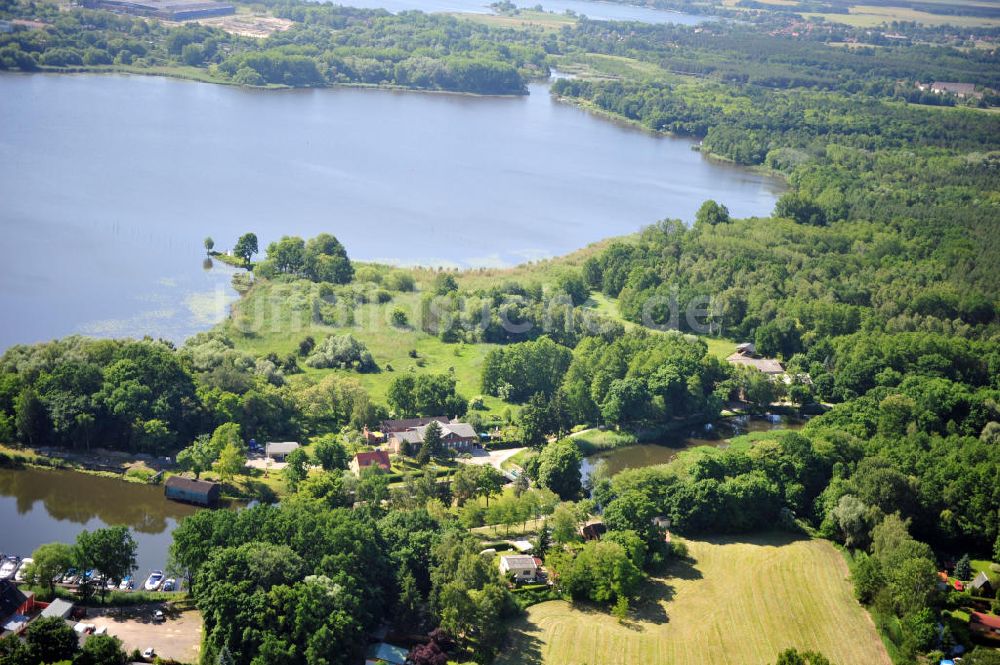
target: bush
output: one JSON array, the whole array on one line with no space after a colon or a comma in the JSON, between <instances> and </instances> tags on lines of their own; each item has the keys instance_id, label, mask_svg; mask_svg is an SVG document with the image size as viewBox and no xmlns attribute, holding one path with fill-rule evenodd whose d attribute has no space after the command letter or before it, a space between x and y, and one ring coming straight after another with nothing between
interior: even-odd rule
<instances>
[{"instance_id":1,"label":"bush","mask_svg":"<svg viewBox=\"0 0 1000 665\"><path fill-rule=\"evenodd\" d=\"M377 370L377 366L371 354L364 345L350 334L329 336L308 356L305 362L308 366L316 368L331 368L352 369L363 373Z\"/></svg>"},{"instance_id":2,"label":"bush","mask_svg":"<svg viewBox=\"0 0 1000 665\"><path fill-rule=\"evenodd\" d=\"M415 290L415 279L408 273L396 271L389 274L383 281L383 285L390 290L404 292L411 292Z\"/></svg>"},{"instance_id":3,"label":"bush","mask_svg":"<svg viewBox=\"0 0 1000 665\"><path fill-rule=\"evenodd\" d=\"M408 318L405 310L399 307L397 307L392 310L391 317L392 325L400 328L408 326Z\"/></svg>"}]
</instances>

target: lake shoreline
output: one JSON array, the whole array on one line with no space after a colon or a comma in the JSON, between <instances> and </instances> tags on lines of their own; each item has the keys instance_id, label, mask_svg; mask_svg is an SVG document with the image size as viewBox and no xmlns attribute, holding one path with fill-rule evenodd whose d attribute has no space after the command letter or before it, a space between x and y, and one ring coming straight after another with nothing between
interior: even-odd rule
<instances>
[{"instance_id":1,"label":"lake shoreline","mask_svg":"<svg viewBox=\"0 0 1000 665\"><path fill-rule=\"evenodd\" d=\"M517 99L527 97L530 93L527 87L520 93L482 93L411 87L388 84L372 84L360 82L338 83L310 86L291 86L279 84L270 84L259 86L246 85L212 77L206 68L190 67L136 67L125 65L76 65L68 67L41 66L35 71L3 71L2 75L106 75L111 74L122 75L149 76L198 83L211 84L252 91L267 91L272 92L314 90L360 89L479 98ZM525 78L526 84L548 81L548 78Z\"/></svg>"},{"instance_id":2,"label":"lake shoreline","mask_svg":"<svg viewBox=\"0 0 1000 665\"><path fill-rule=\"evenodd\" d=\"M699 142L691 147L692 151L698 152L707 160L777 180L784 186L788 185L787 174L763 165L742 165L729 158L706 149L701 145L701 141L698 137L677 134L673 132L653 130L639 121L628 118L603 109L589 101L577 99L556 94L551 94L551 98L558 103L577 108L615 124L635 129L654 137L662 137Z\"/></svg>"}]
</instances>

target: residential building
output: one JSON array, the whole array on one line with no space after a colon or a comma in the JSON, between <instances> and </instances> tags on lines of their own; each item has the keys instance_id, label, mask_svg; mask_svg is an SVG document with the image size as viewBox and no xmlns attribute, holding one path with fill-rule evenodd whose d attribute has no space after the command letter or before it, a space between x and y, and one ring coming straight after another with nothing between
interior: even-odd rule
<instances>
[{"instance_id":1,"label":"residential building","mask_svg":"<svg viewBox=\"0 0 1000 665\"><path fill-rule=\"evenodd\" d=\"M296 442L267 442L265 445L265 457L271 459L276 462L284 462L288 454L301 446Z\"/></svg>"},{"instance_id":2,"label":"residential building","mask_svg":"<svg viewBox=\"0 0 1000 665\"><path fill-rule=\"evenodd\" d=\"M975 611L969 611L970 619L969 626L970 632L981 637L992 640L1000 641L1000 616L993 615Z\"/></svg>"},{"instance_id":3,"label":"residential building","mask_svg":"<svg viewBox=\"0 0 1000 665\"><path fill-rule=\"evenodd\" d=\"M501 574L512 576L515 582L529 582L537 579L541 564L541 560L535 557L524 555L506 555L500 557L499 567Z\"/></svg>"},{"instance_id":4,"label":"residential building","mask_svg":"<svg viewBox=\"0 0 1000 665\"><path fill-rule=\"evenodd\" d=\"M19 590L15 583L9 580L1 580L0 585L0 626L4 626L11 621L17 622L18 617L26 615L31 611L34 601L34 594L28 595Z\"/></svg>"},{"instance_id":5,"label":"residential building","mask_svg":"<svg viewBox=\"0 0 1000 665\"><path fill-rule=\"evenodd\" d=\"M975 97L982 95L976 92L974 84L968 83L950 82L940 81L936 81L931 84L930 89L933 94L953 94L961 98L968 97Z\"/></svg>"},{"instance_id":6,"label":"residential building","mask_svg":"<svg viewBox=\"0 0 1000 665\"><path fill-rule=\"evenodd\" d=\"M969 587L975 595L982 596L992 596L994 592L994 588L985 572L980 571L969 584Z\"/></svg>"},{"instance_id":7,"label":"residential building","mask_svg":"<svg viewBox=\"0 0 1000 665\"><path fill-rule=\"evenodd\" d=\"M83 7L99 9L128 14L174 21L180 21L235 14L235 7L231 4L209 0L82 0Z\"/></svg>"},{"instance_id":8,"label":"residential building","mask_svg":"<svg viewBox=\"0 0 1000 665\"><path fill-rule=\"evenodd\" d=\"M781 363L775 359L766 358L759 356L756 352L755 346L751 343L745 343L737 346L736 351L725 359L731 364L752 367L762 372L772 378L783 378L785 374L785 370Z\"/></svg>"},{"instance_id":9,"label":"residential building","mask_svg":"<svg viewBox=\"0 0 1000 665\"><path fill-rule=\"evenodd\" d=\"M391 470L390 458L386 450L377 450L375 451L357 453L349 463L350 470L356 475L360 475L361 470L373 466L377 466L387 472Z\"/></svg>"},{"instance_id":10,"label":"residential building","mask_svg":"<svg viewBox=\"0 0 1000 665\"><path fill-rule=\"evenodd\" d=\"M218 483L201 480L192 479L180 476L171 476L165 481L164 490L166 498L177 501L209 507L213 506L219 501L221 489Z\"/></svg>"},{"instance_id":11,"label":"residential building","mask_svg":"<svg viewBox=\"0 0 1000 665\"><path fill-rule=\"evenodd\" d=\"M432 417L427 417L403 419L388 419L381 422L378 430L370 430L366 425L363 430L363 434L370 445L385 443L391 435L429 424L431 422L436 421L442 424L446 424L450 422L449 418L442 416L434 416Z\"/></svg>"},{"instance_id":12,"label":"residential building","mask_svg":"<svg viewBox=\"0 0 1000 665\"><path fill-rule=\"evenodd\" d=\"M480 442L474 427L466 423L454 422L443 422L437 420L441 430L441 441L443 446L460 452L469 450ZM417 448L423 443L429 423L394 432L388 436L388 449L395 454L401 453L408 446L412 449Z\"/></svg>"}]
</instances>

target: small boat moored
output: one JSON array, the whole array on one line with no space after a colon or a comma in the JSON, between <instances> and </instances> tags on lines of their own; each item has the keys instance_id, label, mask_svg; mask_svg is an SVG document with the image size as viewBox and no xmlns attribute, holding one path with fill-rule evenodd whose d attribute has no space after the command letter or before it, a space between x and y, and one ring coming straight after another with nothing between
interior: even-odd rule
<instances>
[{"instance_id":1,"label":"small boat moored","mask_svg":"<svg viewBox=\"0 0 1000 665\"><path fill-rule=\"evenodd\" d=\"M25 581L25 575L27 567L35 561L31 558L26 556L21 562L14 575L14 580L17 584Z\"/></svg>"},{"instance_id":2,"label":"small boat moored","mask_svg":"<svg viewBox=\"0 0 1000 665\"><path fill-rule=\"evenodd\" d=\"M164 577L163 571L155 570L149 576L145 582L144 587L145 591L156 591L160 586L163 581Z\"/></svg>"},{"instance_id":3,"label":"small boat moored","mask_svg":"<svg viewBox=\"0 0 1000 665\"><path fill-rule=\"evenodd\" d=\"M0 565L0 580L5 580L13 577L20 564L21 559L15 556L11 556L4 559Z\"/></svg>"}]
</instances>

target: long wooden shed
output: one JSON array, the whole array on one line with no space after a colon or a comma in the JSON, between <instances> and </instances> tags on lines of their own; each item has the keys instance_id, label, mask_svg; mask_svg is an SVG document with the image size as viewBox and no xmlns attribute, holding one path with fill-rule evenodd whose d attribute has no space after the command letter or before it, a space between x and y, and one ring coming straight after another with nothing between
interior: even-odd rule
<instances>
[{"instance_id":1,"label":"long wooden shed","mask_svg":"<svg viewBox=\"0 0 1000 665\"><path fill-rule=\"evenodd\" d=\"M180 476L170 476L165 483L165 495L168 499L205 506L213 506L218 502L220 494L220 487L218 483L187 478Z\"/></svg>"}]
</instances>

